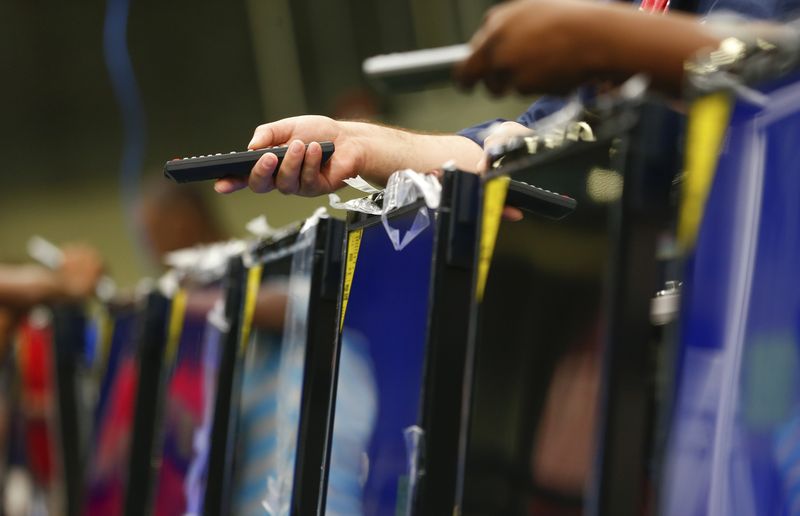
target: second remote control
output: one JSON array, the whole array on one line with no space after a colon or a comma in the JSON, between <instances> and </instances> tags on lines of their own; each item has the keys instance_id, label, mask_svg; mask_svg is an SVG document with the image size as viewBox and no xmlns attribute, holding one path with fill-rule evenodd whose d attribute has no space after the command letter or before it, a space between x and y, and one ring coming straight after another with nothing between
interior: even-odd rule
<instances>
[{"instance_id":1,"label":"second remote control","mask_svg":"<svg viewBox=\"0 0 800 516\"><path fill-rule=\"evenodd\" d=\"M289 146L280 146L261 149L238 152L200 156L172 160L165 163L164 170L165 176L179 183L202 181L230 177L247 177L258 160L263 154L272 153L277 155L279 167ZM322 160L323 164L330 158L334 151L334 142L320 142L322 149Z\"/></svg>"}]
</instances>

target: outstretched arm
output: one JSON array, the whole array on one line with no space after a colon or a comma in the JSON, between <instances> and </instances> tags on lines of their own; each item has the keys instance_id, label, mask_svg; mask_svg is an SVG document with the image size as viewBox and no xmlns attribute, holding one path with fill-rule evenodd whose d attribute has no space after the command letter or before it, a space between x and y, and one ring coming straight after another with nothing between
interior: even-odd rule
<instances>
[{"instance_id":1,"label":"outstretched arm","mask_svg":"<svg viewBox=\"0 0 800 516\"><path fill-rule=\"evenodd\" d=\"M654 87L669 94L679 95L682 83L684 63L700 50L717 48L722 37L701 23L697 17L677 13L654 15L640 11L632 5L580 0L516 0L491 9L471 41L473 53L456 71L457 82L469 87L482 80L495 95L514 90L524 93L566 93L584 83L595 81L621 81L634 74L642 72L650 75Z\"/></svg>"},{"instance_id":2,"label":"outstretched arm","mask_svg":"<svg viewBox=\"0 0 800 516\"><path fill-rule=\"evenodd\" d=\"M64 261L56 272L37 265L0 265L0 305L15 309L26 309L36 304L60 300L80 300L92 295L103 272L103 263L96 251L86 246L72 245L64 248Z\"/></svg>"},{"instance_id":3,"label":"outstretched arm","mask_svg":"<svg viewBox=\"0 0 800 516\"><path fill-rule=\"evenodd\" d=\"M458 166L466 170L474 170L482 155L482 148L467 138L452 134L423 134L366 122L338 121L322 116L309 115L290 118L262 125L257 128L248 147L253 149L290 144L289 150L274 177L277 161L275 155L268 153L263 155L253 168L248 181L230 178L219 180L214 187L219 193L227 193L249 186L254 192L263 193L276 189L286 194L313 196L329 193L343 186L343 180L359 175L376 184L385 184L390 174L399 169L409 168L423 172L435 169L450 160L454 160ZM322 150L316 142L333 140L336 150L326 164L321 164Z\"/></svg>"}]
</instances>

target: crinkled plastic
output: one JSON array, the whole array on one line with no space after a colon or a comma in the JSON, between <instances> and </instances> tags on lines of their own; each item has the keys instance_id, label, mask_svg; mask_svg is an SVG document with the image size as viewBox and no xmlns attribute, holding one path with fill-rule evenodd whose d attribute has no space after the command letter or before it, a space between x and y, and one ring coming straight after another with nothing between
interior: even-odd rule
<instances>
[{"instance_id":1,"label":"crinkled plastic","mask_svg":"<svg viewBox=\"0 0 800 516\"><path fill-rule=\"evenodd\" d=\"M381 215L381 221L395 250L399 251L403 249L431 224L428 209L434 210L439 207L442 187L437 177L431 174L423 174L407 169L393 173L390 177L385 190ZM419 208L411 227L401 238L400 230L391 226L388 219L388 214L395 210L414 203L420 198L424 199L426 205Z\"/></svg>"},{"instance_id":2,"label":"crinkled plastic","mask_svg":"<svg viewBox=\"0 0 800 516\"><path fill-rule=\"evenodd\" d=\"M267 514L274 516L289 514L292 495L303 379L308 327L308 311L316 232L313 230L321 217L327 216L325 212L318 210L304 225L294 247L288 290L288 302L280 354L280 363L278 377L277 430L277 443L276 466L273 473L266 480L266 494L263 501L263 506Z\"/></svg>"},{"instance_id":3,"label":"crinkled plastic","mask_svg":"<svg viewBox=\"0 0 800 516\"><path fill-rule=\"evenodd\" d=\"M417 483L420 477L423 473L420 469L419 460L424 448L425 431L417 425L412 425L404 430L404 434L408 460L408 483L405 507L405 512L406 516L411 516L413 509L413 501L416 493Z\"/></svg>"},{"instance_id":4,"label":"crinkled plastic","mask_svg":"<svg viewBox=\"0 0 800 516\"><path fill-rule=\"evenodd\" d=\"M225 273L229 258L243 253L247 247L247 242L243 240L231 240L229 241L178 250L168 254L165 259L165 263L173 269L173 274L177 274L179 278L188 277L200 283L209 283L220 279Z\"/></svg>"}]
</instances>

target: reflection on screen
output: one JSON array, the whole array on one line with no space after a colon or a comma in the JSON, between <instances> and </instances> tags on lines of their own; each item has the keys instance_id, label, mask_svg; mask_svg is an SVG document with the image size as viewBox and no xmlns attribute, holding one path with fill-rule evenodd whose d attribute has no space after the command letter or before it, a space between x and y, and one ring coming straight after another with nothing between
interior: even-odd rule
<instances>
[{"instance_id":1,"label":"reflection on screen","mask_svg":"<svg viewBox=\"0 0 800 516\"><path fill-rule=\"evenodd\" d=\"M418 423L427 323L434 227L430 225L401 251L395 251L382 224L364 227L343 326L326 508L326 514L367 515L394 514L405 507L407 460L404 430ZM392 226L405 229L411 225L415 212L392 219Z\"/></svg>"},{"instance_id":2,"label":"reflection on screen","mask_svg":"<svg viewBox=\"0 0 800 516\"><path fill-rule=\"evenodd\" d=\"M582 514L584 486L588 485L594 454L594 433L597 421L602 352L601 339L604 322L603 284L609 250L608 231L608 207L620 197L610 178L619 175L611 169L607 146L590 151L561 155L559 159L541 165L520 180L572 196L579 201L575 212L563 220L554 221L527 214L521 222L501 222L479 321L481 329L476 348L474 391L464 490L464 514L528 514L571 515ZM598 188L596 171L602 171L610 183Z\"/></svg>"}]
</instances>

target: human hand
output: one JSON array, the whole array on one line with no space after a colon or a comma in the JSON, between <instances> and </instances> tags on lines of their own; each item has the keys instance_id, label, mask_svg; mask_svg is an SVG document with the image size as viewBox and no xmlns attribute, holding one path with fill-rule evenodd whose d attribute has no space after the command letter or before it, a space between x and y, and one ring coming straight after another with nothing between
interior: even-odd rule
<instances>
[{"instance_id":1,"label":"human hand","mask_svg":"<svg viewBox=\"0 0 800 516\"><path fill-rule=\"evenodd\" d=\"M69 299L78 300L84 299L94 294L98 283L104 272L103 260L95 249L89 246L78 244L72 244L63 247L63 261L56 273L59 289L62 295Z\"/></svg>"},{"instance_id":2,"label":"human hand","mask_svg":"<svg viewBox=\"0 0 800 516\"><path fill-rule=\"evenodd\" d=\"M490 128L488 136L484 140L483 147L485 150L484 154L477 166L477 170L482 172L487 170L492 165L489 162L490 154L494 154L496 150L504 148L508 143L519 138L532 135L533 133L531 129L514 121L506 121Z\"/></svg>"},{"instance_id":3,"label":"human hand","mask_svg":"<svg viewBox=\"0 0 800 516\"><path fill-rule=\"evenodd\" d=\"M588 28L580 26L587 18L583 13L594 8L591 2L575 0L517 0L496 6L488 11L481 26L471 40L472 54L466 61L456 67L455 78L461 84L469 88L482 79L493 94L501 94L512 88L522 93L566 93L590 78L593 59L602 49L588 47L581 43Z\"/></svg>"},{"instance_id":4,"label":"human hand","mask_svg":"<svg viewBox=\"0 0 800 516\"><path fill-rule=\"evenodd\" d=\"M249 186L255 193L265 193L276 189L285 194L296 194L306 196L316 196L331 192L343 186L343 180L355 176L363 166L364 150L351 122L341 122L322 116L309 115L283 119L257 127L248 148L255 149L289 144L289 148L276 174L277 157L271 153L264 154L253 167L249 178L228 178L217 180L215 190L220 193L229 193ZM321 141L333 141L336 150L326 163L322 165Z\"/></svg>"},{"instance_id":5,"label":"human hand","mask_svg":"<svg viewBox=\"0 0 800 516\"><path fill-rule=\"evenodd\" d=\"M523 93L566 93L587 82L609 82L618 84L637 72L647 74L651 80L651 88L672 95L680 95L686 61L700 52L718 48L721 36L708 29L697 17L673 12L667 15L650 15L629 4L580 0L515 0L490 9L471 42L473 54L455 69L455 79L464 86L469 87L482 80L493 93L500 94L510 89Z\"/></svg>"},{"instance_id":6,"label":"human hand","mask_svg":"<svg viewBox=\"0 0 800 516\"><path fill-rule=\"evenodd\" d=\"M478 173L485 173L490 167L489 156L492 149L496 149L504 146L512 140L518 138L532 134L532 131L527 127L513 121L506 121L490 129L490 133L484 140L484 154L477 166ZM503 213L503 219L512 222L516 222L524 218L522 211L517 208L509 206L504 206Z\"/></svg>"}]
</instances>

